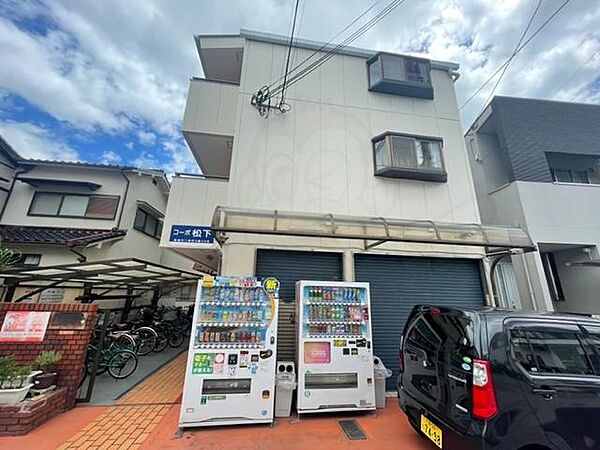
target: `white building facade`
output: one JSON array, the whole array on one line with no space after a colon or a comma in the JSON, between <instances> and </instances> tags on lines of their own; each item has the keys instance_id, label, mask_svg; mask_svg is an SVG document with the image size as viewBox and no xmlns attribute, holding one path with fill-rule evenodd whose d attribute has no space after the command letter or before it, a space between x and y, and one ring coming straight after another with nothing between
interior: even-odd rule
<instances>
[{"instance_id":1,"label":"white building facade","mask_svg":"<svg viewBox=\"0 0 600 450\"><path fill-rule=\"evenodd\" d=\"M294 282L300 279L362 281L371 282L374 349L388 367L396 368L397 340L410 309L419 302L480 307L493 302L484 259L485 245L474 236L481 236L479 214L462 133L454 87L458 74L456 64L352 48L348 47L286 90L287 113L271 110L266 118L250 103L259 89L280 79L289 38L241 30L239 35L195 37L205 79L192 78L183 120L183 132L204 176L174 178L161 244L207 263L210 254L213 270L229 275L275 276L281 280L280 358L293 358ZM172 226L211 227L217 232L215 242L176 242ZM326 50L321 43L298 40L292 52L292 66L313 55L314 60ZM426 228L432 239L410 238L413 231ZM374 239L381 232L389 238ZM272 98L271 105L278 104L279 98Z\"/></svg>"}]
</instances>

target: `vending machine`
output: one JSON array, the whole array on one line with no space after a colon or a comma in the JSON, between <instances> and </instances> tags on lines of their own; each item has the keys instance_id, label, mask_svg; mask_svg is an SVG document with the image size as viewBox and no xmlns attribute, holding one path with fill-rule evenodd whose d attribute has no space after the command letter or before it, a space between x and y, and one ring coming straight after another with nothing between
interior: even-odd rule
<instances>
[{"instance_id":1,"label":"vending machine","mask_svg":"<svg viewBox=\"0 0 600 450\"><path fill-rule=\"evenodd\" d=\"M299 413L307 413L375 409L374 373L370 311L369 283L346 282L298 281L296 287L298 343L297 352L298 385L297 392L297 408Z\"/></svg>"},{"instance_id":2,"label":"vending machine","mask_svg":"<svg viewBox=\"0 0 600 450\"><path fill-rule=\"evenodd\" d=\"M179 424L181 428L201 426L258 423L269 423L273 421L278 301L279 282L275 278L235 277L207 277L199 283L193 320L192 337L190 341Z\"/></svg>"}]
</instances>

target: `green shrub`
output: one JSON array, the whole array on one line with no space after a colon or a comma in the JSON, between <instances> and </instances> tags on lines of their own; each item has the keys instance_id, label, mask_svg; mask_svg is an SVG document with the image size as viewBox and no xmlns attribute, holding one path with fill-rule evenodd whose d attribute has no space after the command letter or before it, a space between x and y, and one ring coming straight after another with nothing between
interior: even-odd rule
<instances>
[{"instance_id":1,"label":"green shrub","mask_svg":"<svg viewBox=\"0 0 600 450\"><path fill-rule=\"evenodd\" d=\"M47 370L51 366L55 365L57 363L62 359L62 355L59 351L55 350L44 350L39 353L36 358L35 361L36 366L43 370Z\"/></svg>"}]
</instances>

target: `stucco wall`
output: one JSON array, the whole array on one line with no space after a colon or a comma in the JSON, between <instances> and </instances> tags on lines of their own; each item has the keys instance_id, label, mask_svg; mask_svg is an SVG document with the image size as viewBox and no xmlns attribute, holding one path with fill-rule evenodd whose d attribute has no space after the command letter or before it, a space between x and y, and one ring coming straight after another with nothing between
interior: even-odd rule
<instances>
[{"instance_id":1,"label":"stucco wall","mask_svg":"<svg viewBox=\"0 0 600 450\"><path fill-rule=\"evenodd\" d=\"M271 114L268 119L262 119L250 104L251 94L267 82L279 78L286 47L246 40L238 106L238 114L229 187L228 205L240 207L351 214L464 222L478 222L479 218L461 131L453 82L446 72L433 69L432 77L435 93L435 101L372 93L368 91L365 59L337 54L317 70L288 90L286 98L292 109L286 114ZM448 183L437 183L374 177L371 138L385 131L391 131L443 138L444 144L444 157L448 178ZM300 61L312 52L298 48L295 58Z\"/></svg>"}]
</instances>

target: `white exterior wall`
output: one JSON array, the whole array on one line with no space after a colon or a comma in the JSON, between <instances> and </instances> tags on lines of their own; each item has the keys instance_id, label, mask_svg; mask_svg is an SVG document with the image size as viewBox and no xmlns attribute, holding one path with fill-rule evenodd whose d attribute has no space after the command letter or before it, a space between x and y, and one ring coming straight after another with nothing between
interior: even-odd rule
<instances>
[{"instance_id":1,"label":"white exterior wall","mask_svg":"<svg viewBox=\"0 0 600 450\"><path fill-rule=\"evenodd\" d=\"M260 209L272 209L434 220L471 223L479 220L469 167L462 136L453 82L448 73L440 70L432 70L435 101L368 92L366 59L338 54L300 82L290 87L286 100L291 106L291 111L285 114L272 114L264 120L250 104L251 95L268 81L278 79L286 47L251 41L246 41L238 107L238 125L234 143L229 192L229 205ZM448 178L448 183L441 183L374 177L371 138L386 131L441 137L444 141L444 157ZM311 51L298 49L294 60L299 61L310 55Z\"/></svg>"},{"instance_id":2,"label":"white exterior wall","mask_svg":"<svg viewBox=\"0 0 600 450\"><path fill-rule=\"evenodd\" d=\"M202 79L192 79L189 86L188 95L182 125L183 130L188 131L228 136L234 135L237 99L239 91L239 86Z\"/></svg>"},{"instance_id":3,"label":"white exterior wall","mask_svg":"<svg viewBox=\"0 0 600 450\"><path fill-rule=\"evenodd\" d=\"M2 223L8 225L19 225L65 227L109 229L118 225L118 220L125 193L125 184L124 179L119 171L110 171L103 169L80 168L72 166L48 166L40 165L27 172L25 176L30 177L94 182L103 185L97 191L66 186L58 187L49 187L35 188L21 181L16 180L2 217ZM55 217L27 216L35 191L60 192L120 196L120 201L116 216L113 220Z\"/></svg>"}]
</instances>

